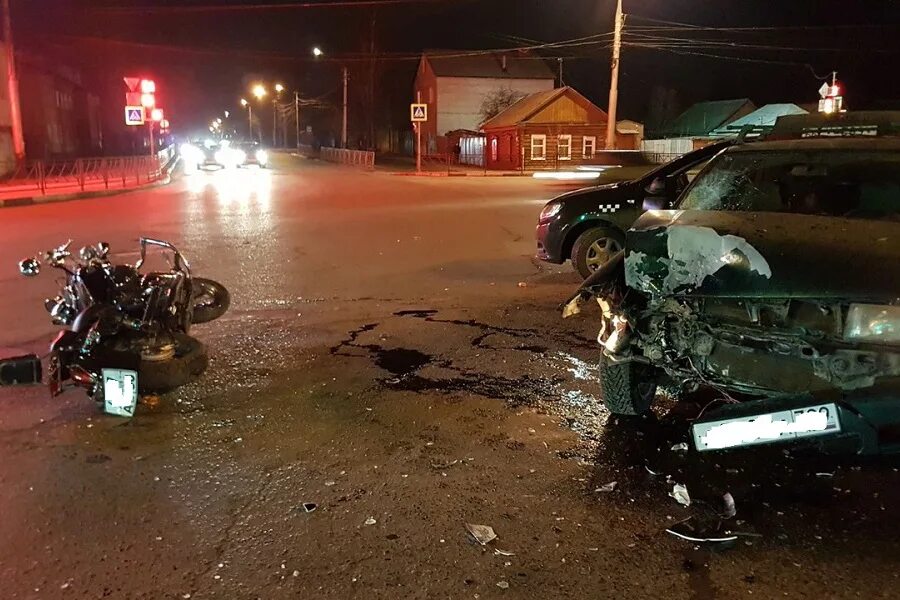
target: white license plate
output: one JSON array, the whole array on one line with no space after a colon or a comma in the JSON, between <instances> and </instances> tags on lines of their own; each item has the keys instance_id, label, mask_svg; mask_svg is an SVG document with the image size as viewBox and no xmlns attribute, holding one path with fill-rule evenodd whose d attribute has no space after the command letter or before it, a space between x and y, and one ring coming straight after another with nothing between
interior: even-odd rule
<instances>
[{"instance_id":1,"label":"white license plate","mask_svg":"<svg viewBox=\"0 0 900 600\"><path fill-rule=\"evenodd\" d=\"M107 413L119 416L129 417L133 416L138 398L138 375L136 371L120 369L102 369L104 400L104 409Z\"/></svg>"},{"instance_id":2,"label":"white license plate","mask_svg":"<svg viewBox=\"0 0 900 600\"><path fill-rule=\"evenodd\" d=\"M831 403L800 408L738 418L698 423L692 426L695 447L700 451L712 450L791 440L832 434L842 431L836 405Z\"/></svg>"}]
</instances>

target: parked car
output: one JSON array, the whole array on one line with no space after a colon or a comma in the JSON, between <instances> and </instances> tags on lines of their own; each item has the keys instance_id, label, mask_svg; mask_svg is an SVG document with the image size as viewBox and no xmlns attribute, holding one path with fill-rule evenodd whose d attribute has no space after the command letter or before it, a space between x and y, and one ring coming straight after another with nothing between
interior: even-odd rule
<instances>
[{"instance_id":1,"label":"parked car","mask_svg":"<svg viewBox=\"0 0 900 600\"><path fill-rule=\"evenodd\" d=\"M651 206L660 206L664 203L673 201L689 182L689 174L733 142L723 141L699 149L661 166L636 179L581 189L558 196L546 204L540 214L536 231L538 259L560 265L569 259L578 273L586 278L623 247L626 231L644 210L644 205L648 200Z\"/></svg>"},{"instance_id":2,"label":"parked car","mask_svg":"<svg viewBox=\"0 0 900 600\"><path fill-rule=\"evenodd\" d=\"M626 234L625 248L586 281L563 314L573 314L590 295L599 301L602 311L600 375L605 405L616 414L641 414L651 409L658 383L671 383L688 390L704 387L716 391L724 406L705 411L692 427L695 448L701 451L806 438L827 446L869 452L900 448L900 249L900 113L849 113L830 117L815 115L783 117L764 140L736 144L715 156L672 206L644 213Z\"/></svg>"}]
</instances>

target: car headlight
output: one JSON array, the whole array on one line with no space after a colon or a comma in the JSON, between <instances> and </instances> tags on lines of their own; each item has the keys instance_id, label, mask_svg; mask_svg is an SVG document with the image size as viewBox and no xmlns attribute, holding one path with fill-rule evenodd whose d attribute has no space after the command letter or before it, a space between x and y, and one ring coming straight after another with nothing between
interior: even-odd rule
<instances>
[{"instance_id":1,"label":"car headlight","mask_svg":"<svg viewBox=\"0 0 900 600\"><path fill-rule=\"evenodd\" d=\"M851 304L848 311L844 331L844 338L849 341L864 341L880 343L900 343L900 306L863 304Z\"/></svg>"},{"instance_id":2,"label":"car headlight","mask_svg":"<svg viewBox=\"0 0 900 600\"><path fill-rule=\"evenodd\" d=\"M268 155L266 151L264 150L257 150L255 154L255 157L258 163L267 163L268 159Z\"/></svg>"},{"instance_id":3,"label":"car headlight","mask_svg":"<svg viewBox=\"0 0 900 600\"><path fill-rule=\"evenodd\" d=\"M180 147L180 154L185 161L191 163L201 162L203 158L203 152L198 148L190 144L186 143Z\"/></svg>"},{"instance_id":4,"label":"car headlight","mask_svg":"<svg viewBox=\"0 0 900 600\"><path fill-rule=\"evenodd\" d=\"M241 150L235 150L233 153L233 158L234 162L240 164L245 162L247 157L246 153Z\"/></svg>"},{"instance_id":5,"label":"car headlight","mask_svg":"<svg viewBox=\"0 0 900 600\"><path fill-rule=\"evenodd\" d=\"M231 163L230 157L228 152L224 150L220 150L214 153L214 159L217 163L222 164Z\"/></svg>"},{"instance_id":6,"label":"car headlight","mask_svg":"<svg viewBox=\"0 0 900 600\"><path fill-rule=\"evenodd\" d=\"M560 202L550 202L545 206L541 212L539 217L540 221L548 220L557 215L561 210L564 205Z\"/></svg>"}]
</instances>

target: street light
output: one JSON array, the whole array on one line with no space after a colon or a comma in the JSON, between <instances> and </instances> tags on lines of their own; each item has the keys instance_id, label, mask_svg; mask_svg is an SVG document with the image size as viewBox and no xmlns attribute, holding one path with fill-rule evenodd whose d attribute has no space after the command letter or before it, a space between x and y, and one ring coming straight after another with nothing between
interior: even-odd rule
<instances>
[{"instance_id":1,"label":"street light","mask_svg":"<svg viewBox=\"0 0 900 600\"><path fill-rule=\"evenodd\" d=\"M264 86L260 84L256 84L252 89L252 94L258 99L262 99L267 93L267 92Z\"/></svg>"},{"instance_id":2,"label":"street light","mask_svg":"<svg viewBox=\"0 0 900 600\"><path fill-rule=\"evenodd\" d=\"M253 141L252 118L252 105L245 99L241 97L240 102L242 106L248 109L248 133L249 141L251 142Z\"/></svg>"},{"instance_id":3,"label":"street light","mask_svg":"<svg viewBox=\"0 0 900 600\"><path fill-rule=\"evenodd\" d=\"M279 93L283 92L285 88L284 87L282 84L278 83L276 83L275 86L275 90L278 94Z\"/></svg>"},{"instance_id":4,"label":"street light","mask_svg":"<svg viewBox=\"0 0 900 600\"><path fill-rule=\"evenodd\" d=\"M347 148L347 133L348 111L348 82L349 78L347 65L342 67L343 91L343 101L341 143L342 148ZM317 58L323 56L325 52L319 47L317 46L312 49L313 56Z\"/></svg>"}]
</instances>

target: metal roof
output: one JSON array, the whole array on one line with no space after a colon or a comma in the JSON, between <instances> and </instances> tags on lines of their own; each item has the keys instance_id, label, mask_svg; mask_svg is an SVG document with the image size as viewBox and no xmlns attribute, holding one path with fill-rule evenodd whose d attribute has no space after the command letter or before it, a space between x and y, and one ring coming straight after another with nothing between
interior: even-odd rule
<instances>
[{"instance_id":1,"label":"metal roof","mask_svg":"<svg viewBox=\"0 0 900 600\"><path fill-rule=\"evenodd\" d=\"M730 122L736 113L748 105L752 109L756 108L748 98L739 99L701 102L693 105L680 115L673 121L664 127L661 133L663 137L706 137L714 130Z\"/></svg>"},{"instance_id":2,"label":"metal roof","mask_svg":"<svg viewBox=\"0 0 900 600\"><path fill-rule=\"evenodd\" d=\"M711 136L715 137L732 136L737 135L747 125L769 127L773 126L778 118L787 115L805 115L809 112L795 104L789 103L779 103L777 104L768 104L747 115L720 127L711 132Z\"/></svg>"},{"instance_id":3,"label":"metal roof","mask_svg":"<svg viewBox=\"0 0 900 600\"><path fill-rule=\"evenodd\" d=\"M587 107L589 112L595 112L595 123L605 122L606 113L572 88L567 86L532 94L523 98L481 125L482 129L511 127L527 121L553 102L564 95L568 96L580 104Z\"/></svg>"},{"instance_id":4,"label":"metal roof","mask_svg":"<svg viewBox=\"0 0 900 600\"><path fill-rule=\"evenodd\" d=\"M425 51L422 58L427 61L437 77L477 77L503 79L555 79L554 73L541 58L531 54L519 52L501 53L491 53L468 55L460 51L443 50L439 51ZM506 59L504 69L504 55Z\"/></svg>"}]
</instances>

